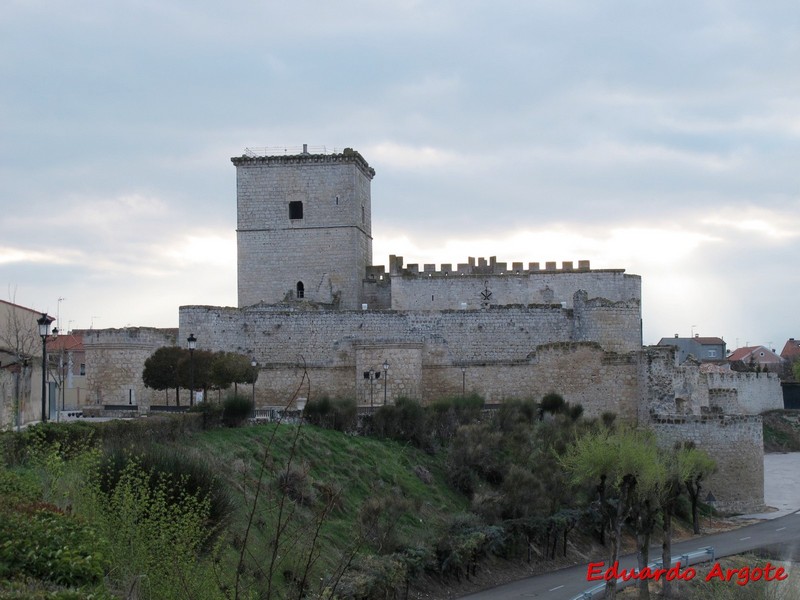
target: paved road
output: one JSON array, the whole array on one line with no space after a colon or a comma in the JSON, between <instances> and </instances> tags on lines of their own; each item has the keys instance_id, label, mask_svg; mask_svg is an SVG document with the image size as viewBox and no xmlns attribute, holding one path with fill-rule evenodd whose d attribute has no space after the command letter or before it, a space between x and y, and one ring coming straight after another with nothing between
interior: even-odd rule
<instances>
[{"instance_id":1,"label":"paved road","mask_svg":"<svg viewBox=\"0 0 800 600\"><path fill-rule=\"evenodd\" d=\"M737 554L758 548L777 547L797 557L800 552L800 512L793 512L800 510L800 453L765 456L765 502L778 510L754 515L768 520L732 531L700 537L673 544L673 557L713 545L716 558ZM509 600L539 598L549 600L571 599L597 583L586 581L588 564L552 572L463 597L463 600ZM630 568L636 565L635 555L626 555L620 562L621 568ZM651 561L660 558L660 546L654 546L651 550Z\"/></svg>"}]
</instances>

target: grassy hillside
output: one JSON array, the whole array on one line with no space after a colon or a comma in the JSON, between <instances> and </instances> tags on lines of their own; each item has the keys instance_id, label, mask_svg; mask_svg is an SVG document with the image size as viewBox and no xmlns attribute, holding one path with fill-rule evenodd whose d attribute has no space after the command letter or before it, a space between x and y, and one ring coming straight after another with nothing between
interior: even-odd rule
<instances>
[{"instance_id":1,"label":"grassy hillside","mask_svg":"<svg viewBox=\"0 0 800 600\"><path fill-rule=\"evenodd\" d=\"M242 429L225 429L203 432L181 446L182 450L207 459L212 468L224 477L234 500L235 511L229 531L229 560L235 560L235 550L242 543L258 491L259 495L249 539L250 553L264 558L245 561L253 578L257 580L268 564L275 539L275 532L283 521L292 521L282 542L289 550L275 559L279 586L290 585L311 555L310 536L319 535L314 579L333 577L350 559L372 553L384 554L429 545L436 532L443 531L449 519L467 509L467 500L446 485L442 457L429 455L409 445L354 436L308 426L267 425ZM281 515L280 505L285 493L288 498ZM262 484L258 484L262 464L265 468Z\"/></svg>"},{"instance_id":2,"label":"grassy hillside","mask_svg":"<svg viewBox=\"0 0 800 600\"><path fill-rule=\"evenodd\" d=\"M764 439L764 447L766 452L795 452L800 451L800 411L792 410L777 410L764 413L763 417Z\"/></svg>"},{"instance_id":3,"label":"grassy hillside","mask_svg":"<svg viewBox=\"0 0 800 600\"><path fill-rule=\"evenodd\" d=\"M0 598L104 598L128 596L131 589L140 589L140 597L157 597L133 569L126 573L114 562L142 562L141 572L154 560L170 566L159 576L179 579L162 597L244 598L259 597L276 598L310 596L335 587L338 595L363 596L404 585L410 568L424 569L434 557L436 538L469 502L446 484L442 459L401 443L354 436L309 426L275 425L190 432L185 426L160 426L153 421L92 427L85 424L49 427L19 434L4 434L3 443L7 467L0 469L0 536L10 538L0 545L0 581ZM216 474L218 488L225 493L226 518L215 520L194 503L184 484L158 486L155 479L135 471L130 480L157 491L147 496L133 486L128 496L104 496L98 491L112 479L125 480L123 475L102 475L113 470L103 457L136 455L144 452L151 457L140 460L144 471L154 466L162 471L194 464ZM166 546L152 540L115 540L121 531L137 537L150 526L153 531L169 530L177 536ZM201 535L194 530L194 515L201 514L206 524ZM134 545L143 545L148 556L134 557ZM197 559L190 564L179 559L197 551ZM74 574L79 561L88 562L83 572ZM56 530L69 530L62 539L50 533ZM64 558L63 564L52 564L55 556Z\"/></svg>"}]
</instances>

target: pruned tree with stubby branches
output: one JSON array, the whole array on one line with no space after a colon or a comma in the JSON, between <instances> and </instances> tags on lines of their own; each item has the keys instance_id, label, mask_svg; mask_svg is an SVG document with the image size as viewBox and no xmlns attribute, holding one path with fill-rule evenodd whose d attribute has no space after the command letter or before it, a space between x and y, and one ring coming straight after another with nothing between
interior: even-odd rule
<instances>
[{"instance_id":1,"label":"pruned tree with stubby branches","mask_svg":"<svg viewBox=\"0 0 800 600\"><path fill-rule=\"evenodd\" d=\"M637 501L648 497L657 486L661 476L661 470L658 465L656 444L650 432L627 428L619 428L613 430L601 429L578 438L561 459L561 464L570 474L576 484L592 483L596 486L597 502L611 539L608 564L612 564L619 559L623 524L629 517ZM616 593L616 579L606 582L605 599L614 598Z\"/></svg>"}]
</instances>

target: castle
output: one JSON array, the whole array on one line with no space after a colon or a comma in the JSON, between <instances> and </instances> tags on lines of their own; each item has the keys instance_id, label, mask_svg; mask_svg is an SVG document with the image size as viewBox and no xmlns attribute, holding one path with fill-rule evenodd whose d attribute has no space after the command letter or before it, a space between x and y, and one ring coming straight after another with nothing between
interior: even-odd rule
<instances>
[{"instance_id":1,"label":"castle","mask_svg":"<svg viewBox=\"0 0 800 600\"><path fill-rule=\"evenodd\" d=\"M135 397L140 408L164 400L142 386L140 364L158 346L181 342L194 333L198 348L239 352L253 357L261 371L253 392L258 406L281 406L292 397L304 372L310 377L310 394L356 398L360 406L377 406L406 396L425 403L442 396L475 392L491 403L558 392L569 402L582 404L588 417L614 411L622 420L653 428L664 443L690 440L706 448L718 462L719 472L707 484L722 509L751 510L763 504L763 442L759 412L783 406L778 376L710 371L691 361L678 366L674 347L642 347L641 278L619 269L592 270L589 261L509 264L482 258L455 265L405 264L402 257L390 256L388 268L372 265L371 182L376 173L358 152L349 148L338 154L310 153L305 145L301 152L280 155L251 152L232 159L237 175L238 307L180 306L178 332L150 330L98 330L85 335L89 386L97 403ZM128 364L125 369L92 369L92 365Z\"/></svg>"}]
</instances>

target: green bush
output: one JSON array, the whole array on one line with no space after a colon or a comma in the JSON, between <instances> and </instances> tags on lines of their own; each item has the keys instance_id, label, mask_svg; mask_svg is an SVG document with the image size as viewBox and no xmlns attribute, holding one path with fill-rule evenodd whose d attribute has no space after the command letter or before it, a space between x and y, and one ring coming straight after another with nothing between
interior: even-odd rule
<instances>
[{"instance_id":1,"label":"green bush","mask_svg":"<svg viewBox=\"0 0 800 600\"><path fill-rule=\"evenodd\" d=\"M471 481L470 473L493 485L499 485L504 479L508 466L503 445L504 440L501 432L495 431L487 424L475 424L459 427L448 449L447 465L450 482L459 489L465 491L466 482Z\"/></svg>"},{"instance_id":2,"label":"green bush","mask_svg":"<svg viewBox=\"0 0 800 600\"><path fill-rule=\"evenodd\" d=\"M4 432L2 436L2 458L7 465L22 465L40 453L43 448L57 448L60 456L66 459L82 452L87 448L95 444L98 438L98 431L95 425L84 421L77 421L68 423L55 423L51 422L41 423L18 432Z\"/></svg>"},{"instance_id":3,"label":"green bush","mask_svg":"<svg viewBox=\"0 0 800 600\"><path fill-rule=\"evenodd\" d=\"M136 589L138 597L163 598L203 597L213 589L209 569L198 561L212 533L208 525L210 520L209 498L189 491L184 478L176 482L167 474L146 469L133 457L124 464L113 487L108 492L97 489L92 512L108 542L109 558L114 567L110 573L111 581L117 588Z\"/></svg>"},{"instance_id":4,"label":"green bush","mask_svg":"<svg viewBox=\"0 0 800 600\"><path fill-rule=\"evenodd\" d=\"M355 399L342 398L330 399L327 395L317 399L309 400L304 408L303 417L310 424L328 429L345 432L355 430L357 423L357 405Z\"/></svg>"},{"instance_id":5,"label":"green bush","mask_svg":"<svg viewBox=\"0 0 800 600\"><path fill-rule=\"evenodd\" d=\"M61 513L55 507L41 506L31 506L28 512L5 512L0 519L0 561L0 579L31 577L66 586L81 586L101 583L108 564L105 551L106 543L93 528L81 520Z\"/></svg>"},{"instance_id":6,"label":"green bush","mask_svg":"<svg viewBox=\"0 0 800 600\"><path fill-rule=\"evenodd\" d=\"M222 420L225 425L229 427L240 427L253 413L254 405L251 399L245 396L232 394L225 399L223 406L223 413Z\"/></svg>"},{"instance_id":7,"label":"green bush","mask_svg":"<svg viewBox=\"0 0 800 600\"><path fill-rule=\"evenodd\" d=\"M407 583L407 569L403 557L395 555L381 556L362 555L356 558L351 566L338 583L336 590L336 598L343 600L369 600L375 598L394 598L399 597L399 592ZM332 590L324 590L323 597L327 596Z\"/></svg>"},{"instance_id":8,"label":"green bush","mask_svg":"<svg viewBox=\"0 0 800 600\"><path fill-rule=\"evenodd\" d=\"M189 410L190 413L197 413L201 415L202 419L202 430L208 430L216 428L222 425L223 407L220 403L203 402L196 405Z\"/></svg>"},{"instance_id":9,"label":"green bush","mask_svg":"<svg viewBox=\"0 0 800 600\"><path fill-rule=\"evenodd\" d=\"M476 394L465 396L457 396L441 399L431 404L429 417L430 421L429 428L433 436L443 445L447 445L460 425L477 422L480 418L484 403L483 398Z\"/></svg>"},{"instance_id":10,"label":"green bush","mask_svg":"<svg viewBox=\"0 0 800 600\"><path fill-rule=\"evenodd\" d=\"M426 449L430 447L430 436L426 409L416 401L405 397L400 397L394 405L387 405L379 407L373 414L368 423L368 433L374 437L409 442L420 448Z\"/></svg>"},{"instance_id":11,"label":"green bush","mask_svg":"<svg viewBox=\"0 0 800 600\"><path fill-rule=\"evenodd\" d=\"M504 529L494 526L487 526L481 523L475 515L463 514L452 517L446 531L437 543L436 552L440 573L446 577L454 576L458 581L463 574L468 578L476 573L478 564L480 560L490 555L504 556L508 541Z\"/></svg>"},{"instance_id":12,"label":"green bush","mask_svg":"<svg viewBox=\"0 0 800 600\"><path fill-rule=\"evenodd\" d=\"M100 469L101 476L99 481L102 492L111 496L132 462L138 465L148 476L146 480L151 492L165 486L173 490L164 500L169 504L175 503L182 494L208 500L208 525L213 531L229 520L234 508L234 503L228 488L207 463L195 458L177 453L169 448L152 445L144 445L134 454L119 449L106 453L103 457Z\"/></svg>"}]
</instances>

